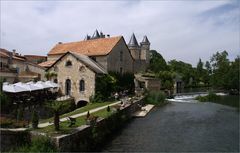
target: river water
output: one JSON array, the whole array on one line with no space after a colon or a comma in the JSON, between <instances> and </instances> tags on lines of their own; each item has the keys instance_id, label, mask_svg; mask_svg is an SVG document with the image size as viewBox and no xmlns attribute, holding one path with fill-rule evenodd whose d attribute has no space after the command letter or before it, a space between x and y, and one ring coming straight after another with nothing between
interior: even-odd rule
<instances>
[{"instance_id":1,"label":"river water","mask_svg":"<svg viewBox=\"0 0 240 153\"><path fill-rule=\"evenodd\" d=\"M103 150L105 152L235 152L239 152L239 113L235 108L213 103L199 103L194 101L192 102L172 102L161 108L154 108L146 117L133 119Z\"/></svg>"}]
</instances>

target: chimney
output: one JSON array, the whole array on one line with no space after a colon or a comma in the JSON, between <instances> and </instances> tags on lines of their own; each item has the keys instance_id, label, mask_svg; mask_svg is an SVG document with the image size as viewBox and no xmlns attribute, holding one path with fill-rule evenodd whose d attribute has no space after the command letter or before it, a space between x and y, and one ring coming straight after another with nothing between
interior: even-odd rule
<instances>
[{"instance_id":1,"label":"chimney","mask_svg":"<svg viewBox=\"0 0 240 153\"><path fill-rule=\"evenodd\" d=\"M16 55L16 50L14 48L12 51L13 56Z\"/></svg>"}]
</instances>

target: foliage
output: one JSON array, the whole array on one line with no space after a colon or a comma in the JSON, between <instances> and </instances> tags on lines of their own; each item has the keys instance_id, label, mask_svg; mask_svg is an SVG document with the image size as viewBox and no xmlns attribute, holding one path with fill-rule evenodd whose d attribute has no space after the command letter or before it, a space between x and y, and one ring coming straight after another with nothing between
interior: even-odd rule
<instances>
[{"instance_id":1,"label":"foliage","mask_svg":"<svg viewBox=\"0 0 240 153\"><path fill-rule=\"evenodd\" d=\"M101 91L99 91L95 93L95 95L90 96L89 100L91 104L92 103L96 103L103 102L104 97L103 96L100 92Z\"/></svg>"},{"instance_id":2,"label":"foliage","mask_svg":"<svg viewBox=\"0 0 240 153\"><path fill-rule=\"evenodd\" d=\"M151 54L149 67L148 69L153 72L155 73L159 73L160 71L164 71L168 70L167 64L165 60L160 53L159 53L155 50L150 50L150 56Z\"/></svg>"},{"instance_id":3,"label":"foliage","mask_svg":"<svg viewBox=\"0 0 240 153\"><path fill-rule=\"evenodd\" d=\"M115 78L112 76L108 74L101 76L96 78L96 94L91 100L95 102L99 102L104 100L106 98L110 96L113 91L115 91L116 85L116 78Z\"/></svg>"},{"instance_id":4,"label":"foliage","mask_svg":"<svg viewBox=\"0 0 240 153\"><path fill-rule=\"evenodd\" d=\"M213 73L211 78L211 82L212 86L220 88L222 87L226 87L227 85L227 84L226 80L229 79L227 75L226 74L228 73L230 65L229 59L227 58L228 54L226 51L224 51L220 53L218 52L211 57L211 61Z\"/></svg>"},{"instance_id":5,"label":"foliage","mask_svg":"<svg viewBox=\"0 0 240 153\"><path fill-rule=\"evenodd\" d=\"M110 107L108 105L107 110L107 112L110 112Z\"/></svg>"},{"instance_id":6,"label":"foliage","mask_svg":"<svg viewBox=\"0 0 240 153\"><path fill-rule=\"evenodd\" d=\"M207 96L199 96L194 99L201 101L199 102L211 102L216 101L220 99L220 96L219 96L212 92L209 92Z\"/></svg>"},{"instance_id":7,"label":"foliage","mask_svg":"<svg viewBox=\"0 0 240 153\"><path fill-rule=\"evenodd\" d=\"M32 115L32 126L35 130L38 126L39 120L39 118L38 114L36 110L33 110Z\"/></svg>"},{"instance_id":8,"label":"foliage","mask_svg":"<svg viewBox=\"0 0 240 153\"><path fill-rule=\"evenodd\" d=\"M181 77L182 75L182 79L186 87L187 86L195 86L196 84L195 79L196 69L193 68L192 65L181 61L172 60L168 62L170 70L173 72L178 73ZM191 80L193 81L190 81Z\"/></svg>"},{"instance_id":9,"label":"foliage","mask_svg":"<svg viewBox=\"0 0 240 153\"><path fill-rule=\"evenodd\" d=\"M9 108L11 107L10 98L2 91L3 87L4 78L0 77L0 104L1 112L7 112L11 110Z\"/></svg>"},{"instance_id":10,"label":"foliage","mask_svg":"<svg viewBox=\"0 0 240 153\"><path fill-rule=\"evenodd\" d=\"M0 120L0 127L3 128L16 128L25 127L28 123L25 121L20 121L16 122L16 120L10 118L2 117L1 115Z\"/></svg>"},{"instance_id":11,"label":"foliage","mask_svg":"<svg viewBox=\"0 0 240 153\"><path fill-rule=\"evenodd\" d=\"M234 60L236 61L231 62L229 67L228 72L226 75L225 79L226 83L225 88L228 89L235 89L239 92L240 79L239 78L240 71L239 66L240 62L240 58L239 56Z\"/></svg>"},{"instance_id":12,"label":"foliage","mask_svg":"<svg viewBox=\"0 0 240 153\"><path fill-rule=\"evenodd\" d=\"M164 93L160 91L149 91L145 97L144 99L145 103L150 104L159 105L163 105L165 103L165 99L166 97L165 93Z\"/></svg>"},{"instance_id":13,"label":"foliage","mask_svg":"<svg viewBox=\"0 0 240 153\"><path fill-rule=\"evenodd\" d=\"M176 74L172 72L168 71L162 71L157 74L158 79L159 77L161 81L161 85L162 89L166 89L170 90L173 89L174 82L173 79L175 78Z\"/></svg>"},{"instance_id":14,"label":"foliage","mask_svg":"<svg viewBox=\"0 0 240 153\"><path fill-rule=\"evenodd\" d=\"M96 78L96 92L95 96L91 97L90 101L93 102L101 102L106 100L110 98L112 93L121 91L125 90L129 90L129 91L131 94L134 90L134 75L129 73L119 74L121 73L110 72L110 73Z\"/></svg>"},{"instance_id":15,"label":"foliage","mask_svg":"<svg viewBox=\"0 0 240 153\"><path fill-rule=\"evenodd\" d=\"M25 145L20 147L13 151L16 152L57 152L57 150L53 143L51 142L50 138L49 138L45 136L38 136L33 138L31 143L29 145Z\"/></svg>"},{"instance_id":16,"label":"foliage","mask_svg":"<svg viewBox=\"0 0 240 153\"><path fill-rule=\"evenodd\" d=\"M24 110L22 106L20 106L17 111L17 121L23 120L24 116Z\"/></svg>"},{"instance_id":17,"label":"foliage","mask_svg":"<svg viewBox=\"0 0 240 153\"><path fill-rule=\"evenodd\" d=\"M45 77L47 80L51 80L52 78L57 77L57 73L53 71L49 71L45 73Z\"/></svg>"},{"instance_id":18,"label":"foliage","mask_svg":"<svg viewBox=\"0 0 240 153\"><path fill-rule=\"evenodd\" d=\"M60 114L60 113L65 111L69 109L71 105L67 104L69 103L65 103L62 101L54 101L47 104L48 109L49 108L53 110L52 111L54 112L54 122L55 130L59 131L57 130L59 130Z\"/></svg>"}]
</instances>

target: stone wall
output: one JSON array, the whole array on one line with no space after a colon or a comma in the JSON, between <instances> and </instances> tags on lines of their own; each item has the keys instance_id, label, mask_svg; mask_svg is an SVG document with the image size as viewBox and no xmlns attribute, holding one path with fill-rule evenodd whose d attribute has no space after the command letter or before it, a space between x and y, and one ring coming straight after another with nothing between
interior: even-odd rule
<instances>
[{"instance_id":1,"label":"stone wall","mask_svg":"<svg viewBox=\"0 0 240 153\"><path fill-rule=\"evenodd\" d=\"M66 91L65 83L67 79L71 80L71 96L74 97L76 103L81 100L88 101L90 96L95 94L95 73L85 65L70 54L69 54L65 56L57 63L51 68L50 67L49 71L54 71L57 73L57 77L58 83L60 86L61 91L62 91L64 95L66 93L65 89ZM85 84L85 89L84 91L80 91L80 80L84 80ZM66 62L71 60L72 64L71 66L66 66Z\"/></svg>"},{"instance_id":2,"label":"stone wall","mask_svg":"<svg viewBox=\"0 0 240 153\"><path fill-rule=\"evenodd\" d=\"M119 42L114 47L107 57L107 71L120 72L120 68L122 68L122 72L124 73L129 72L129 73L133 73L133 61L134 61L131 55L130 51L125 43L123 38L121 38ZM121 59L120 56L122 56L122 60L119 59ZM121 53L122 51L122 55L120 55Z\"/></svg>"},{"instance_id":3,"label":"stone wall","mask_svg":"<svg viewBox=\"0 0 240 153\"><path fill-rule=\"evenodd\" d=\"M0 131L1 137L0 136L1 145L0 150L1 152L13 150L16 147L18 147L22 145L30 142L30 135L28 131L24 129L17 130L3 129L1 127Z\"/></svg>"},{"instance_id":4,"label":"stone wall","mask_svg":"<svg viewBox=\"0 0 240 153\"><path fill-rule=\"evenodd\" d=\"M97 122L97 126L93 127L88 125L84 125L75 129L75 132L71 134L63 135L56 137L53 138L53 140L60 152L78 152L95 151L99 151L102 149L101 146L105 145L103 144L109 141L109 137L122 128L124 124L128 124L125 122L130 119L132 114L140 109L141 108L137 105L143 103L142 99L141 99L134 102L130 105L128 105L120 110L120 111L106 119L101 119Z\"/></svg>"}]
</instances>

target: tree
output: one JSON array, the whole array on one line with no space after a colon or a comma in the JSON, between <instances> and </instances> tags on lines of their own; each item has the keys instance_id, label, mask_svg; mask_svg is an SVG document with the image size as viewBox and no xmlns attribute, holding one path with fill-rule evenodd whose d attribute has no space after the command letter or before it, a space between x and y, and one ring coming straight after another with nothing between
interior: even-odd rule
<instances>
[{"instance_id":1,"label":"tree","mask_svg":"<svg viewBox=\"0 0 240 153\"><path fill-rule=\"evenodd\" d=\"M240 62L240 58L239 56L234 60L236 61L231 62L228 73L227 72L225 79L226 77L225 82L226 80L226 86L224 86L228 89L234 89L239 91L240 80L239 77L240 72L239 67Z\"/></svg>"},{"instance_id":2,"label":"tree","mask_svg":"<svg viewBox=\"0 0 240 153\"><path fill-rule=\"evenodd\" d=\"M228 73L230 64L229 59L227 58L228 54L227 51L224 51L220 53L218 52L212 56L210 61L212 65L212 73L213 73L211 77L211 83L214 87L223 88L227 86L227 82L226 81L228 76L226 74Z\"/></svg>"},{"instance_id":3,"label":"tree","mask_svg":"<svg viewBox=\"0 0 240 153\"><path fill-rule=\"evenodd\" d=\"M39 120L39 118L38 114L36 110L33 110L32 115L32 126L35 130L38 126Z\"/></svg>"},{"instance_id":4,"label":"tree","mask_svg":"<svg viewBox=\"0 0 240 153\"><path fill-rule=\"evenodd\" d=\"M169 90L173 89L174 82L173 79L175 78L176 74L172 72L168 71L162 71L157 74L158 79L159 77L161 81L161 85L163 89L167 89Z\"/></svg>"},{"instance_id":5,"label":"tree","mask_svg":"<svg viewBox=\"0 0 240 153\"><path fill-rule=\"evenodd\" d=\"M64 101L55 101L48 103L47 106L49 108L54 112L54 122L55 130L58 131L59 129L60 117L60 113L65 111L65 110L69 109L70 105L68 105L64 104Z\"/></svg>"},{"instance_id":6,"label":"tree","mask_svg":"<svg viewBox=\"0 0 240 153\"><path fill-rule=\"evenodd\" d=\"M57 77L57 73L53 71L51 71L53 72L49 71L45 73L45 77L47 80L51 80L52 78Z\"/></svg>"},{"instance_id":7,"label":"tree","mask_svg":"<svg viewBox=\"0 0 240 153\"><path fill-rule=\"evenodd\" d=\"M153 72L156 73L161 72L159 71L164 71L168 69L167 64L165 60L160 53L159 53L155 50L150 50L150 55L151 55L150 59L150 63L148 69Z\"/></svg>"},{"instance_id":8,"label":"tree","mask_svg":"<svg viewBox=\"0 0 240 153\"><path fill-rule=\"evenodd\" d=\"M177 73L181 76L182 76L182 79L185 85L186 86L191 86L197 84L195 83L196 81L195 82L196 74L196 69L193 68L191 64L180 61L176 61L175 59L170 61L169 60L168 65L170 69L170 71ZM193 83L191 85L189 84L190 82L191 79Z\"/></svg>"}]
</instances>

